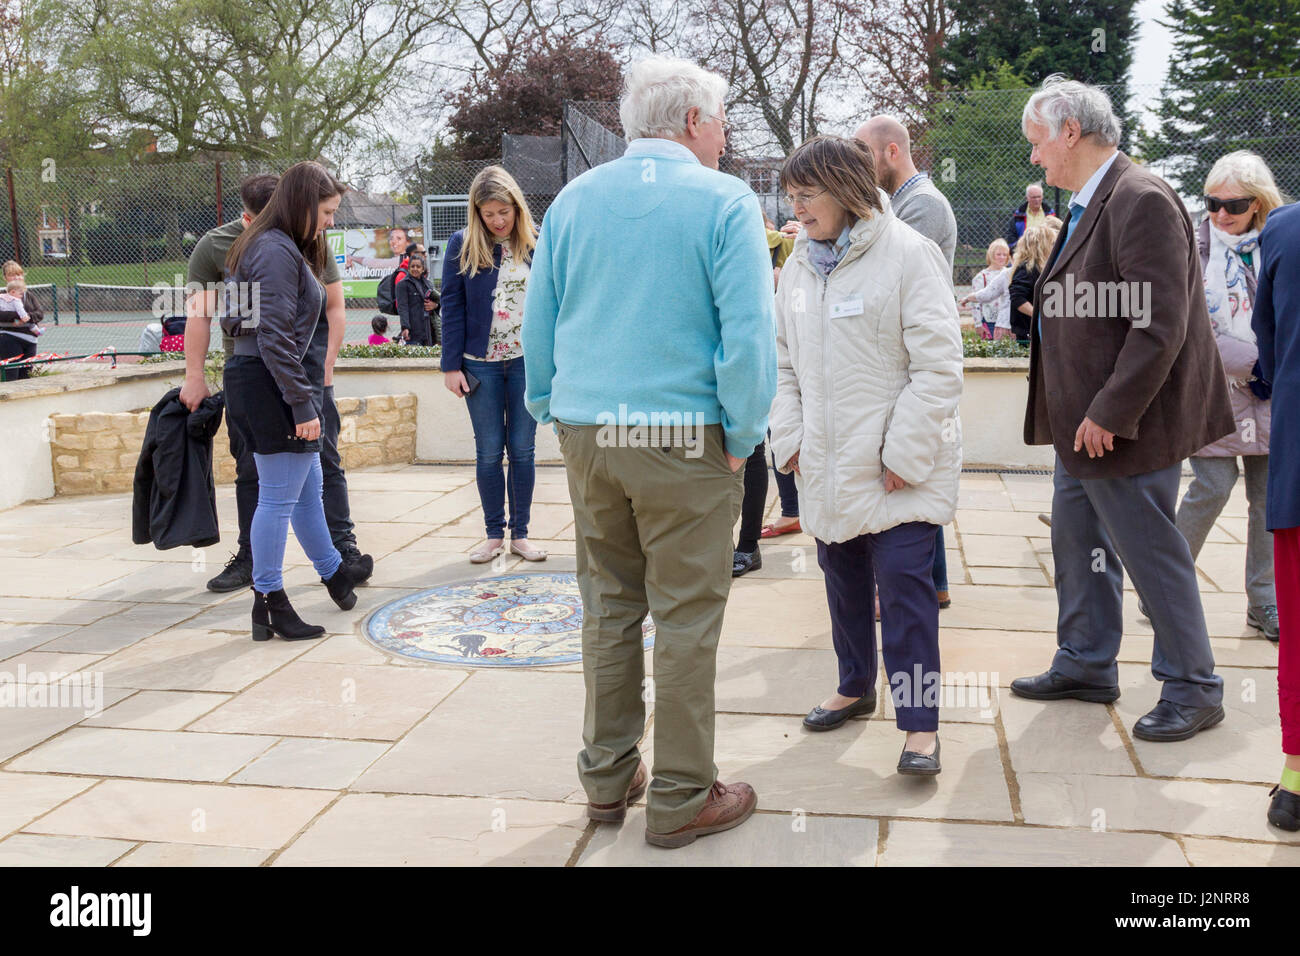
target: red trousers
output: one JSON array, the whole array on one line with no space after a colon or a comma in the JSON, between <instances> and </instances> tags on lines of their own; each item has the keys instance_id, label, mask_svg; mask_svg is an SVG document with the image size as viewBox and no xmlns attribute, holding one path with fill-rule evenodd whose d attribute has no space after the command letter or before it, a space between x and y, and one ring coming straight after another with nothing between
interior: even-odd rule
<instances>
[{"instance_id":1,"label":"red trousers","mask_svg":"<svg viewBox=\"0 0 1300 956\"><path fill-rule=\"evenodd\" d=\"M1300 755L1300 527L1275 530L1273 539L1276 589L1280 628L1278 682L1279 708L1282 731L1282 750L1286 755Z\"/></svg>"}]
</instances>

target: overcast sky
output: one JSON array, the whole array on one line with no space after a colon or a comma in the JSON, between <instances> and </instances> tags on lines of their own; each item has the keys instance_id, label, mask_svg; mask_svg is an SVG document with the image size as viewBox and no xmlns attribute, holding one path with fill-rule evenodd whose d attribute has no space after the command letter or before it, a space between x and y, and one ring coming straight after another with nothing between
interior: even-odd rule
<instances>
[{"instance_id":1,"label":"overcast sky","mask_svg":"<svg viewBox=\"0 0 1300 956\"><path fill-rule=\"evenodd\" d=\"M1163 82L1172 51L1172 33L1155 22L1157 17L1164 18L1163 8L1167 0L1139 0L1136 11L1140 24L1138 40L1135 48L1131 73L1131 89L1137 90L1143 87L1154 87Z\"/></svg>"}]
</instances>

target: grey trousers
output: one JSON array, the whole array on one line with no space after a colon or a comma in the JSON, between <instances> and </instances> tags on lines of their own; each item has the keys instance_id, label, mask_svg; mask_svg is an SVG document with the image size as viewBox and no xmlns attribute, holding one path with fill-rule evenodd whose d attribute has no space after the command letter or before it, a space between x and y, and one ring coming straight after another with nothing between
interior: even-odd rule
<instances>
[{"instance_id":1,"label":"grey trousers","mask_svg":"<svg viewBox=\"0 0 1300 956\"><path fill-rule=\"evenodd\" d=\"M1238 478L1237 457L1206 457L1189 458L1195 476L1177 510L1176 525L1188 542L1194 559L1198 556L1209 532L1225 506ZM1249 606L1276 605L1272 535L1267 529L1265 512L1268 463L1268 455L1243 456L1248 515L1245 583Z\"/></svg>"},{"instance_id":2,"label":"grey trousers","mask_svg":"<svg viewBox=\"0 0 1300 956\"><path fill-rule=\"evenodd\" d=\"M1173 521L1181 468L1178 464L1158 471L1121 478L1079 480L1071 476L1057 458L1055 471L1051 534L1058 602L1057 650L1051 669L1066 677L1095 685L1113 686L1118 683L1117 657L1122 637L1123 571L1125 567L1148 609L1155 633L1151 673L1163 683L1161 699L1196 706L1213 706L1222 703L1222 680L1214 672L1214 662L1190 548Z\"/></svg>"}]
</instances>

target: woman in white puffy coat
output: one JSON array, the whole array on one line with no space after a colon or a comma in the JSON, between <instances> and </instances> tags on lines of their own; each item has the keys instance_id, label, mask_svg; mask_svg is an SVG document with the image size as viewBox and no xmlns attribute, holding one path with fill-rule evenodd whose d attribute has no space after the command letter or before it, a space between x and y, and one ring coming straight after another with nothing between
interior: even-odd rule
<instances>
[{"instance_id":1,"label":"woman in white puffy coat","mask_svg":"<svg viewBox=\"0 0 1300 956\"><path fill-rule=\"evenodd\" d=\"M783 166L780 182L803 227L781 276L777 297L778 391L770 413L771 447L781 470L797 474L803 528L817 539L819 563L824 572L839 668L839 688L803 719L808 730L829 730L876 708L876 663L872 576L880 594L883 656L899 729L906 732L899 773L939 773L938 702L940 687L937 596L931 573L936 532L954 516L961 464L959 405L962 383L962 351L958 314L939 247L897 218L877 184L870 149L853 139L819 135L796 149Z\"/></svg>"}]
</instances>

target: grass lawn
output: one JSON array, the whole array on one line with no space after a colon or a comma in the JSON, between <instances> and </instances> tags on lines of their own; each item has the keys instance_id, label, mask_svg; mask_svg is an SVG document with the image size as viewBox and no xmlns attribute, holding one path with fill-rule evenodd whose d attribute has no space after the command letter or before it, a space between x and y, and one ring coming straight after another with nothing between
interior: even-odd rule
<instances>
[{"instance_id":1,"label":"grass lawn","mask_svg":"<svg viewBox=\"0 0 1300 956\"><path fill-rule=\"evenodd\" d=\"M68 286L70 277L72 283L138 286L149 286L162 281L170 285L176 284L176 275L181 275L180 284L184 285L187 263L181 260L174 261L151 262L146 265L139 263L108 265L79 265L66 269L61 265L33 265L25 269L26 278L29 285L52 283L61 287Z\"/></svg>"}]
</instances>

